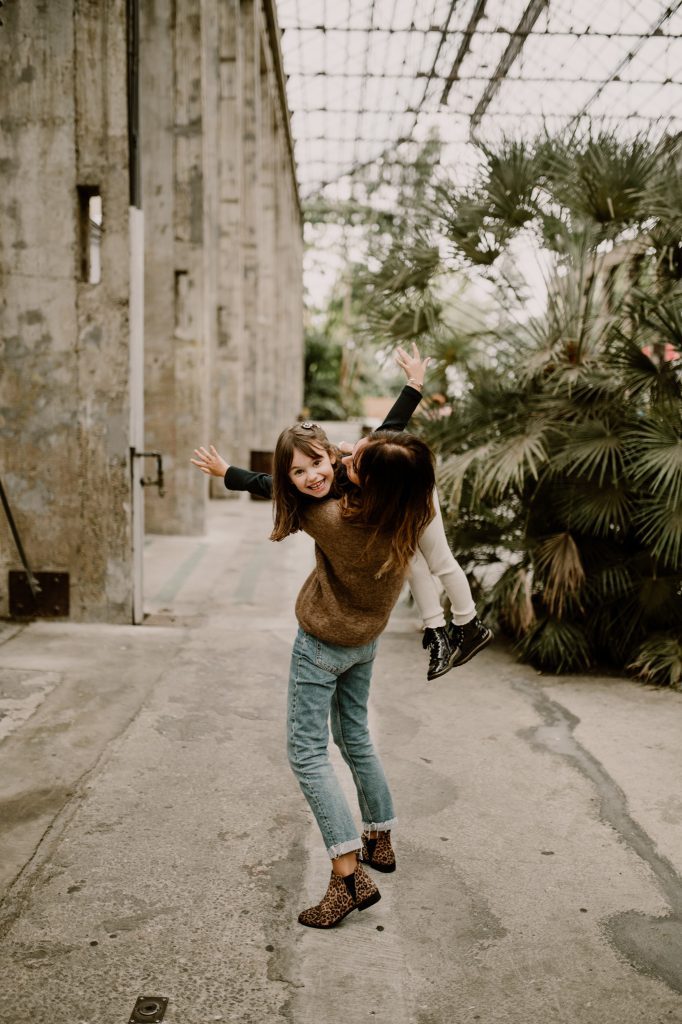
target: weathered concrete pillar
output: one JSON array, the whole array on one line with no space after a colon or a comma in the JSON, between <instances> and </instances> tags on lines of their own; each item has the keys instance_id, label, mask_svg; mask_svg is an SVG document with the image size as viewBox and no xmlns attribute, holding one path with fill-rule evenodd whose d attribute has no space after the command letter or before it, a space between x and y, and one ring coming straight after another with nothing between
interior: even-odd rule
<instances>
[{"instance_id":1,"label":"weathered concrete pillar","mask_svg":"<svg viewBox=\"0 0 682 1024\"><path fill-rule=\"evenodd\" d=\"M248 464L248 448L244 421L245 403L244 372L244 314L242 229L243 147L243 91L244 57L240 0L225 0L219 6L220 85L219 106L219 153L218 164L219 186L219 239L217 293L217 334L211 366L212 407L211 438L232 464ZM223 498L230 495L220 480L211 479L211 496Z\"/></svg>"},{"instance_id":2,"label":"weathered concrete pillar","mask_svg":"<svg viewBox=\"0 0 682 1024\"><path fill-rule=\"evenodd\" d=\"M303 337L302 314L302 235L298 203L290 172L291 162L284 134L280 132L277 181L277 320L281 327L281 336L278 350L280 362L279 372L284 383L277 412L280 421L293 420L303 405Z\"/></svg>"},{"instance_id":3,"label":"weathered concrete pillar","mask_svg":"<svg viewBox=\"0 0 682 1024\"><path fill-rule=\"evenodd\" d=\"M215 245L217 230L214 196L217 185L216 129L217 125L217 0L155 0L154 4L142 5L142 107L143 187L147 220L146 243L146 445L163 453L167 496L148 495L147 524L151 532L198 534L204 532L207 483L189 461L194 447L207 442L209 419L208 365L211 340L215 330Z\"/></svg>"},{"instance_id":4,"label":"weathered concrete pillar","mask_svg":"<svg viewBox=\"0 0 682 1024\"><path fill-rule=\"evenodd\" d=\"M278 418L281 390L284 385L280 355L283 325L277 322L275 278L276 274L276 231L275 156L277 137L274 84L269 65L272 62L265 60L261 69L261 102L259 189L259 262L260 292L258 326L258 376L257 381L260 436L260 444L267 450L272 450L278 434L284 424Z\"/></svg>"},{"instance_id":5,"label":"weathered concrete pillar","mask_svg":"<svg viewBox=\"0 0 682 1024\"><path fill-rule=\"evenodd\" d=\"M220 323L219 298L221 228L220 162L221 158L221 38L221 9L225 0L202 0L202 107L204 230L203 259L204 305L203 343L204 373L202 423L203 434L199 439L195 433L191 445L211 443L213 439L213 376ZM209 484L204 480L205 493L209 494ZM227 493L221 481L216 480L224 492Z\"/></svg>"},{"instance_id":6,"label":"weathered concrete pillar","mask_svg":"<svg viewBox=\"0 0 682 1024\"><path fill-rule=\"evenodd\" d=\"M128 156L126 78L126 4L121 1L96 5L64 0L27 0L3 8L3 59L0 63L0 163L3 185L0 195L0 248L3 270L0 334L4 339L0 388L0 462L2 476L32 569L69 573L71 617L78 620L130 622L132 611L131 473L129 463L129 339ZM7 569L22 568L0 511L0 615L8 615Z\"/></svg>"},{"instance_id":7,"label":"weathered concrete pillar","mask_svg":"<svg viewBox=\"0 0 682 1024\"><path fill-rule=\"evenodd\" d=\"M270 450L281 427L294 420L302 401L302 331L297 328L294 316L280 320L280 314L288 302L302 307L302 286L300 271L280 264L279 232L290 237L285 257L301 260L301 216L297 201L293 166L287 141L285 161L279 158L287 138L288 122L275 11L270 0L240 0L242 69L241 166L242 345L243 433L244 460L250 448ZM289 190L291 199L284 214L279 211L283 188ZM283 187L280 176L289 184ZM288 287L294 290L285 298Z\"/></svg>"},{"instance_id":8,"label":"weathered concrete pillar","mask_svg":"<svg viewBox=\"0 0 682 1024\"><path fill-rule=\"evenodd\" d=\"M174 342L175 319L174 170L174 74L173 19L174 0L154 0L154 4L141 4L140 21L141 76L140 83L140 129L142 156L142 186L145 223L145 437L147 448L161 450L164 457L166 497L161 498L153 491L146 497L146 525L151 532L163 530L164 520L177 521L174 505L177 488L174 471L176 445L174 408L176 387L176 372Z\"/></svg>"},{"instance_id":9,"label":"weathered concrete pillar","mask_svg":"<svg viewBox=\"0 0 682 1024\"><path fill-rule=\"evenodd\" d=\"M259 260L260 220L259 197L260 156L259 145L261 132L260 23L258 4L252 0L242 0L241 11L243 68L242 87L242 146L241 241L243 328L243 345L244 433L247 450L263 448L262 428L260 424L259 375L259 331L260 287Z\"/></svg>"},{"instance_id":10,"label":"weathered concrete pillar","mask_svg":"<svg viewBox=\"0 0 682 1024\"><path fill-rule=\"evenodd\" d=\"M285 276L292 272L279 266L279 232L296 235L286 257L299 259L300 215L294 204L281 217L280 191L295 197L292 163L281 158L286 118L272 50L273 38L261 0L177 0L174 17L171 0L156 0L142 11L144 193L147 227L146 401L147 447L164 451L168 497L148 496L148 525L151 530L189 533L202 531L205 482L188 463L192 448L199 443L215 442L230 461L248 465L252 449L270 449L282 424L292 420L300 406L300 376L302 340L293 333L290 316L278 323L284 302L278 296ZM212 495L227 496L221 481L211 480ZM286 302L301 303L300 289ZM210 414L207 421L205 395L209 395Z\"/></svg>"},{"instance_id":11,"label":"weathered concrete pillar","mask_svg":"<svg viewBox=\"0 0 682 1024\"><path fill-rule=\"evenodd\" d=\"M171 478L174 491L171 520L166 514L158 525L162 532L197 534L205 529L205 482L189 461L198 438L205 438L207 431L207 364L205 347L204 258L205 227L204 220L204 183L202 57L202 23L203 7L194 0L176 0L174 43L175 75L174 160L174 240L175 244L173 349L175 358L175 403L168 411L175 423L174 450L170 453Z\"/></svg>"}]
</instances>

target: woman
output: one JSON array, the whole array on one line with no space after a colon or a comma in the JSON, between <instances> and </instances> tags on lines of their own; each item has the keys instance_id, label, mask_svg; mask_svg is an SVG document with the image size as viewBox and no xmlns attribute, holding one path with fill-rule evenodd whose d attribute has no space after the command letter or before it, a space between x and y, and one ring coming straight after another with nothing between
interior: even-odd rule
<instances>
[{"instance_id":1,"label":"woman","mask_svg":"<svg viewBox=\"0 0 682 1024\"><path fill-rule=\"evenodd\" d=\"M299 527L315 539L315 567L301 589L295 606L299 629L292 652L288 700L288 752L290 764L316 819L333 866L327 891L319 903L298 915L300 924L321 928L333 927L354 909L364 910L381 898L378 889L357 859L363 847L371 865L391 871L390 832L395 822L393 802L381 763L374 749L368 729L367 704L377 640L402 589L406 571L422 530L433 516L434 467L431 452L422 441L406 433L373 435L355 456L352 470L358 489L338 499L301 501ZM277 443L274 461L274 494L292 485L291 476L315 458L296 448L290 431L284 431ZM328 757L328 722L331 717L333 737L352 773L362 816L363 834L359 832Z\"/></svg>"}]
</instances>

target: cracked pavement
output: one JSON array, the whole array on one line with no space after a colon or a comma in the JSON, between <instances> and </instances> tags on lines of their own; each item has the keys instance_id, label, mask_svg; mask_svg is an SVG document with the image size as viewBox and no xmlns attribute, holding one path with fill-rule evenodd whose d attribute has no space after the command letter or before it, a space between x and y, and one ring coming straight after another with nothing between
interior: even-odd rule
<instances>
[{"instance_id":1,"label":"cracked pavement","mask_svg":"<svg viewBox=\"0 0 682 1024\"><path fill-rule=\"evenodd\" d=\"M312 562L312 545L304 535L269 543L270 507L244 498L211 503L211 531L203 538L150 536L145 551L148 618L141 628L50 622L0 625L0 1023L7 1024L123 1024L139 994L168 996L167 1024L291 1022L297 1024L340 1024L352 1019L385 1024L559 1024L626 1024L682 1021L682 816L681 775L682 695L613 677L541 675L515 662L503 644L492 646L467 665L427 685L415 611L402 599L380 644L372 691L372 727L396 800L400 824L394 834L399 871L377 878L382 902L328 933L302 929L296 913L324 894L330 866L315 825L285 760L284 714L295 595ZM333 758L350 796L353 785L339 757Z\"/></svg>"}]
</instances>

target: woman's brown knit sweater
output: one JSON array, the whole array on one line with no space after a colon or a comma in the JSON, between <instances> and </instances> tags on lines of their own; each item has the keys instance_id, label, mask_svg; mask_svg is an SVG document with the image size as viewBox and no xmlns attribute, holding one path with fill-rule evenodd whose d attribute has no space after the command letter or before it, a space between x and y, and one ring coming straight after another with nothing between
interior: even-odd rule
<instances>
[{"instance_id":1,"label":"woman's brown knit sweater","mask_svg":"<svg viewBox=\"0 0 682 1024\"><path fill-rule=\"evenodd\" d=\"M385 628L391 611L399 596L405 577L405 570L392 569L376 580L376 574L388 556L390 548L390 537L374 539L368 546L371 534L367 528L342 518L339 500L331 500L308 503L302 518L303 530L315 539L315 568L302 586L296 605L296 616L302 629L326 643L344 646L361 646L374 640Z\"/></svg>"}]
</instances>

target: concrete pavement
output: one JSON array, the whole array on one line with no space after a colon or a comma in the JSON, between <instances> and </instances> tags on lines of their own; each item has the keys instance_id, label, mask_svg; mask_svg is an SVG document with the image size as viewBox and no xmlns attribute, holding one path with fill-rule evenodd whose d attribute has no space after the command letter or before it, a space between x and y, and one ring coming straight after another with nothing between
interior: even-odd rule
<instances>
[{"instance_id":1,"label":"concrete pavement","mask_svg":"<svg viewBox=\"0 0 682 1024\"><path fill-rule=\"evenodd\" d=\"M268 542L270 507L244 499L211 504L211 531L203 538L152 537L146 547L148 624L140 628L43 623L0 629L0 1022L8 1024L125 1024L138 994L168 995L168 1024L284 1022L326 1024L365 1020L382 1024L564 1024L626 1024L682 1021L682 797L680 793L682 695L614 678L542 676L514 662L502 645L487 650L469 664L428 685L415 614L403 601L396 610L380 646L373 685L372 724L398 806L397 874L377 877L383 900L329 933L301 929L296 914L323 894L330 869L316 827L286 763L283 724L295 594L313 559L309 540L299 535L277 545ZM350 797L353 789L344 766L334 758Z\"/></svg>"}]
</instances>

